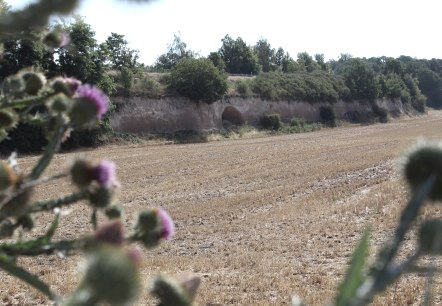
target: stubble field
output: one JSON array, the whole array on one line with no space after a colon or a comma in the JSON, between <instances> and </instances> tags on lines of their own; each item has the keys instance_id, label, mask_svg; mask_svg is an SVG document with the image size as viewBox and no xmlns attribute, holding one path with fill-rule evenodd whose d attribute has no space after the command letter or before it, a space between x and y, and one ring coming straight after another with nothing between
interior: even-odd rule
<instances>
[{"instance_id":1,"label":"stubble field","mask_svg":"<svg viewBox=\"0 0 442 306\"><path fill-rule=\"evenodd\" d=\"M442 140L442 112L430 111L428 115L397 120L390 123L366 126L348 126L303 134L181 145L152 145L146 144L104 147L91 151L57 155L48 173L54 173L69 166L76 157L85 155L95 159L111 159L117 164L118 177L122 185L118 198L125 208L125 226L129 232L139 211L147 207L164 207L175 220L177 232L173 240L164 242L156 249L143 251L142 278L147 288L151 279L161 271L171 275L190 272L200 275L203 280L196 301L196 305L289 305L293 294L300 295L308 305L325 305L333 299L336 287L343 278L353 249L367 226L372 225L369 261L388 238L408 197L408 189L401 177L398 159L402 152L420 136ZM64 259L55 256L19 260L32 271L53 284L56 290L66 293L73 289L80 279L78 263L82 256L75 255ZM375 301L373 305L420 305L424 291L425 275L411 274L406 276ZM49 304L41 295L0 271L0 303L7 305ZM89 225L90 209L85 205L78 205L62 216L62 227L56 238L66 238L92 232ZM72 191L68 181L48 185L36 195L37 199L59 196ZM442 279L438 274L435 278L434 305L442 303ZM42 233L52 216L48 214L40 216L35 234ZM411 252L415 245L414 234L410 233L402 250L403 255ZM154 301L145 289L137 305L154 305ZM18 162L22 169L29 169L37 157L25 157ZM423 209L424 216L440 216L440 210L436 205ZM436 259L433 264L440 266L440 261Z\"/></svg>"}]
</instances>

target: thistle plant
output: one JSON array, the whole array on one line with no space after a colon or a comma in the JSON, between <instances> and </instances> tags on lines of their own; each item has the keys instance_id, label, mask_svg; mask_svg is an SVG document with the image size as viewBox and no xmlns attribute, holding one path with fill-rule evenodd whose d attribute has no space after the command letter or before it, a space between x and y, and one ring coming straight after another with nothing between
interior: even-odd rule
<instances>
[{"instance_id":1,"label":"thistle plant","mask_svg":"<svg viewBox=\"0 0 442 306\"><path fill-rule=\"evenodd\" d=\"M7 138L10 131L21 122L41 127L48 142L37 162L28 173L18 170L16 155L12 155L7 161L0 161L0 240L0 268L38 290L45 295L57 305L98 305L104 303L112 305L129 305L135 303L141 290L139 268L142 257L140 251L130 245L137 242L148 248L156 246L164 239L171 239L174 233L174 224L167 212L160 208L153 208L141 212L131 234L125 234L120 219L122 210L115 202L115 191L119 186L115 164L109 160L94 161L86 159L78 159L68 169L51 176L43 176L61 143L68 138L71 131L89 128L96 124L108 110L108 97L98 88L69 77L57 77L48 80L43 72L30 67L4 79L0 88L0 140ZM63 298L41 279L17 264L17 259L24 256L45 256L56 253L70 254L84 252L88 262L83 278L74 291ZM22 10L3 16L0 21L0 43L9 39L24 37L38 38L32 36L33 30L44 28L52 14L68 14L76 7L78 0L66 0L54 1L42 0ZM90 208L91 235L56 241L53 237L59 226L60 208L75 205L86 200ZM32 195L44 183L65 178L71 181L75 191L57 198L34 202ZM31 239L23 239L17 232L33 230L35 223L35 216L44 212L53 212L53 220L45 234ZM69 36L58 30L47 33L42 39L49 49L57 49L69 43ZM180 284L168 279L163 284L175 284L171 291L174 297L187 302L180 305L191 305L192 300L186 289L187 282ZM109 220L98 224L99 213Z\"/></svg>"},{"instance_id":2,"label":"thistle plant","mask_svg":"<svg viewBox=\"0 0 442 306\"><path fill-rule=\"evenodd\" d=\"M434 142L420 141L409 149L409 150L402 158L403 173L411 190L411 198L402 212L398 224L390 241L378 253L374 262L370 267L366 267L366 258L368 250L370 229L366 230L361 240L354 251L351 264L347 271L347 275L341 284L335 299L334 305L341 306L357 306L370 304L375 297L396 281L405 273L417 270L426 271L428 278L423 305L430 305L430 301L432 286L432 277L435 271L433 267L422 267L417 265L418 259L426 255L434 256L442 254L442 219L431 219L423 221L418 230L417 241L414 253L402 261L397 260L399 249L404 241L405 236L412 228L422 207L427 204L438 205L442 200L442 143ZM299 297L293 297L292 305L305 305Z\"/></svg>"}]
</instances>

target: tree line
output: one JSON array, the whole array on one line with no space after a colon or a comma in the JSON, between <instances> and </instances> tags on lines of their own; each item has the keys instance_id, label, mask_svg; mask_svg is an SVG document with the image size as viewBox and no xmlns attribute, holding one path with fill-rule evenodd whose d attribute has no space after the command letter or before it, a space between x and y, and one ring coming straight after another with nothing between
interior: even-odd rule
<instances>
[{"instance_id":1,"label":"tree line","mask_svg":"<svg viewBox=\"0 0 442 306\"><path fill-rule=\"evenodd\" d=\"M268 73L296 74L305 76L307 72L329 78L337 78L332 82L340 83L342 79L347 89L339 90L344 93L339 98L348 99L373 99L381 97L400 98L407 103L418 100L422 104L423 94L427 99L427 105L437 108L442 108L442 59L418 59L407 56L396 58L387 57L355 58L348 54L341 54L337 60L330 60L326 62L323 54L310 55L306 52L300 52L295 59L281 47L275 48L263 37L254 45L249 45L240 37L235 39L227 34L221 41L221 45L218 50L210 53L206 58L223 73L234 74L260 75ZM135 75L144 72L170 72L180 60L203 58L198 53L191 50L179 35L175 35L164 54L160 55L152 66L146 66L139 62L139 51L131 49L123 34L113 33L102 43L97 42L93 28L77 15L70 24L57 23L51 27L69 34L70 42L65 48L48 49L39 41L25 37L5 42L0 60L0 82L4 77L27 67L36 67L43 70L50 77L57 75L70 75L86 82L97 85L110 95L116 93L118 88L130 89ZM9 6L2 0L0 8L2 13L8 12ZM43 31L39 33L29 33L31 37L44 36Z\"/></svg>"}]
</instances>

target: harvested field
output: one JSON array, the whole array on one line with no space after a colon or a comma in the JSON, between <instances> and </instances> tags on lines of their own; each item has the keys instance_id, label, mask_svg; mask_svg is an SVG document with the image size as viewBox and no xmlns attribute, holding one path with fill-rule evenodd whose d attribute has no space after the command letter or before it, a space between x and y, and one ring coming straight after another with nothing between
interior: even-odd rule
<instances>
[{"instance_id":1,"label":"harvested field","mask_svg":"<svg viewBox=\"0 0 442 306\"><path fill-rule=\"evenodd\" d=\"M430 111L428 115L397 120L390 123L366 126L348 126L309 133L242 140L235 140L185 145L152 145L110 146L87 152L57 155L50 171L54 173L70 164L75 157L86 154L95 159L105 158L115 161L122 187L118 197L125 208L125 225L130 229L138 211L146 207L160 206L166 209L176 221L177 233L173 240L164 242L156 249L144 251L142 275L147 287L150 279L161 271L171 275L189 271L200 275L203 281L197 299L197 305L289 305L293 294L300 295L308 305L325 305L333 298L336 287L343 278L353 249L367 226L372 225L370 259L389 237L408 196L407 188L401 178L397 158L417 137L442 138L442 111ZM19 260L29 269L54 285L55 289L65 293L73 289L79 280L78 266L81 256L73 256L66 259L52 256L45 258ZM422 301L426 275L411 274L406 276L375 301L374 305L419 305ZM1 292L0 303L7 305L24 305L47 304L44 297L0 271ZM64 238L90 232L87 223L91 213L86 205L80 205L62 217L62 228L58 236ZM37 197L44 198L58 196L71 190L67 181L47 186ZM442 304L442 278L436 274L433 303ZM410 254L414 247L414 233L410 233L403 248L403 254ZM35 233L42 233L51 216L45 215L36 221L40 224ZM423 216L440 216L440 209L434 206L425 208ZM19 160L23 169L29 168L36 160L35 156ZM154 305L154 300L145 292L138 305ZM442 262L437 259L434 264L440 267ZM431 258L423 258L427 264Z\"/></svg>"}]
</instances>

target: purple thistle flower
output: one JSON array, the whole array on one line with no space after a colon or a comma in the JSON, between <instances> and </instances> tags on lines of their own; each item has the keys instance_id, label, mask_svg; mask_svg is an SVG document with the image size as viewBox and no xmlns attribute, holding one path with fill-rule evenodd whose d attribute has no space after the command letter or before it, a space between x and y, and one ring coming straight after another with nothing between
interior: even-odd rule
<instances>
[{"instance_id":1,"label":"purple thistle flower","mask_svg":"<svg viewBox=\"0 0 442 306\"><path fill-rule=\"evenodd\" d=\"M76 92L76 97L82 99L87 100L94 104L96 108L96 118L101 119L104 113L106 113L108 109L108 100L106 96L101 90L94 86L87 84L79 86Z\"/></svg>"},{"instance_id":2,"label":"purple thistle flower","mask_svg":"<svg viewBox=\"0 0 442 306\"><path fill-rule=\"evenodd\" d=\"M101 186L108 187L110 187L117 184L116 175L116 168L114 163L110 161L102 160L98 165L94 167L92 171L93 175L93 179Z\"/></svg>"},{"instance_id":3,"label":"purple thistle flower","mask_svg":"<svg viewBox=\"0 0 442 306\"><path fill-rule=\"evenodd\" d=\"M168 213L159 207L157 210L159 218L160 218L162 226L162 229L161 238L168 240L174 235L175 227L172 219Z\"/></svg>"}]
</instances>

